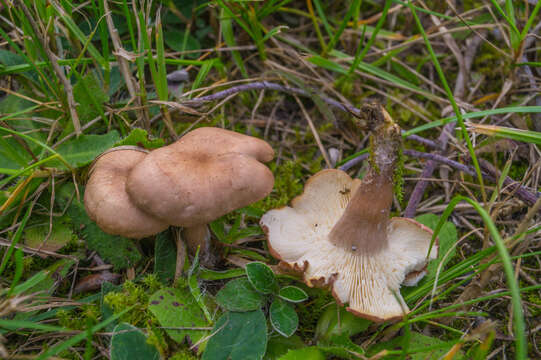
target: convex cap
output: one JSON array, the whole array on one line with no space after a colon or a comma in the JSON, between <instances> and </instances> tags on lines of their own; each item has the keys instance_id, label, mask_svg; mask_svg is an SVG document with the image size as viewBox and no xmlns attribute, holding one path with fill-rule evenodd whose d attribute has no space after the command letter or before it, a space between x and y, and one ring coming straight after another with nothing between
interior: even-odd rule
<instances>
[{"instance_id":1,"label":"convex cap","mask_svg":"<svg viewBox=\"0 0 541 360\"><path fill-rule=\"evenodd\" d=\"M127 181L126 188L131 199L139 208L171 225L189 227L208 223L234 210L248 205L263 198L271 192L274 182L273 173L261 162L269 162L274 156L274 151L265 141L235 132L213 127L204 127L192 131L173 144L153 151L142 160L131 172Z\"/></svg>"},{"instance_id":2,"label":"convex cap","mask_svg":"<svg viewBox=\"0 0 541 360\"><path fill-rule=\"evenodd\" d=\"M125 189L126 180L130 171L147 156L147 151L141 148L126 146L111 149L98 157L92 166L91 175L86 187L84 197L84 203L87 214L106 233L132 238L141 238L153 235L166 229L168 224L139 209L130 199Z\"/></svg>"}]
</instances>

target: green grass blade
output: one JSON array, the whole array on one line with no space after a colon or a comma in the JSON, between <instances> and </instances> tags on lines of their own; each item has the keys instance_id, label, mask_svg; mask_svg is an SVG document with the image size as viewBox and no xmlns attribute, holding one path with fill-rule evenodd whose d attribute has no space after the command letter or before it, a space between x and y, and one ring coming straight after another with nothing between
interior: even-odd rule
<instances>
[{"instance_id":1,"label":"green grass blade","mask_svg":"<svg viewBox=\"0 0 541 360\"><path fill-rule=\"evenodd\" d=\"M156 60L157 64L157 80L155 80L159 99L163 101L168 101L168 89L166 75L165 51L164 46L164 41L161 18L160 14L158 13L156 24L156 31L155 35L157 56Z\"/></svg>"},{"instance_id":2,"label":"green grass blade","mask_svg":"<svg viewBox=\"0 0 541 360\"><path fill-rule=\"evenodd\" d=\"M537 1L535 7L529 17L520 35L520 39L521 43L525 39L529 32L538 13L541 8L541 1Z\"/></svg>"},{"instance_id":3,"label":"green grass blade","mask_svg":"<svg viewBox=\"0 0 541 360\"><path fill-rule=\"evenodd\" d=\"M49 271L45 270L42 270L21 284L17 285L12 291L11 294L14 295L19 295L32 288L46 279L49 275ZM0 295L2 294L1 292Z\"/></svg>"},{"instance_id":4,"label":"green grass blade","mask_svg":"<svg viewBox=\"0 0 541 360\"><path fill-rule=\"evenodd\" d=\"M44 324L36 323L31 321L17 320L0 319L0 327L12 331L22 329L29 329L48 332L66 332L71 330L62 327Z\"/></svg>"},{"instance_id":5,"label":"green grass blade","mask_svg":"<svg viewBox=\"0 0 541 360\"><path fill-rule=\"evenodd\" d=\"M220 60L218 59L209 59L211 60L206 60L202 66L201 67L195 79L194 80L192 87L192 91L199 88L204 80L205 80L207 76L210 71L215 65L215 64L220 62Z\"/></svg>"},{"instance_id":6,"label":"green grass blade","mask_svg":"<svg viewBox=\"0 0 541 360\"><path fill-rule=\"evenodd\" d=\"M100 64L103 69L109 69L109 64L102 55L95 47L86 36L80 29L66 11L66 10L59 5L52 2L53 7L56 13L73 35L83 44L88 44L88 51L92 58Z\"/></svg>"},{"instance_id":7,"label":"green grass blade","mask_svg":"<svg viewBox=\"0 0 541 360\"><path fill-rule=\"evenodd\" d=\"M33 205L29 205L27 209L25 214L15 234L12 239L9 247L5 253L0 266L0 277L7 266L12 254L15 249L15 245L20 241L23 232L27 222L30 217L33 207Z\"/></svg>"},{"instance_id":8,"label":"green grass blade","mask_svg":"<svg viewBox=\"0 0 541 360\"><path fill-rule=\"evenodd\" d=\"M359 6L360 0L353 0L345 16L341 22L338 30L334 34L324 50L320 56L325 57L329 52L334 49L335 46L346 27L349 21L353 16L354 12Z\"/></svg>"},{"instance_id":9,"label":"green grass blade","mask_svg":"<svg viewBox=\"0 0 541 360\"><path fill-rule=\"evenodd\" d=\"M503 240L490 216L484 208L478 202L463 196L459 195L452 199L444 212L440 218L439 222L434 232L433 242L450 214L459 202L464 201L472 205L481 217L485 225L494 241L495 245L502 263L507 285L510 292L513 311L513 318L514 332L516 347L516 359L526 359L527 355L527 344L525 334L525 329L524 316L521 302L520 291L509 254ZM460 303L461 306L466 303Z\"/></svg>"},{"instance_id":10,"label":"green grass blade","mask_svg":"<svg viewBox=\"0 0 541 360\"><path fill-rule=\"evenodd\" d=\"M237 45L234 34L233 29L233 23L231 18L226 16L224 7L221 7L220 20L221 28L223 37L225 42L228 47L236 47ZM244 78L249 78L248 74L244 65L243 59L238 50L233 50L231 53L234 61L241 73Z\"/></svg>"},{"instance_id":11,"label":"green grass blade","mask_svg":"<svg viewBox=\"0 0 541 360\"><path fill-rule=\"evenodd\" d=\"M491 0L491 2L498 12L506 21L516 35L520 34L516 26L516 21L515 23L514 14L512 18L507 14L505 12L501 7L496 0ZM508 1L506 0L506 4Z\"/></svg>"},{"instance_id":12,"label":"green grass blade","mask_svg":"<svg viewBox=\"0 0 541 360\"><path fill-rule=\"evenodd\" d=\"M408 4L413 15L418 28L421 33L439 77L447 94L449 100L456 115L458 123L460 127L469 152L478 178L479 183L481 186L481 192L484 200L486 197L482 174L477 157L465 126L461 111L458 106L455 100L439 62L421 23L419 18L412 5L411 0L409 0Z\"/></svg>"},{"instance_id":13,"label":"green grass blade","mask_svg":"<svg viewBox=\"0 0 541 360\"><path fill-rule=\"evenodd\" d=\"M6 178L1 180L0 183L0 187L1 187L7 184L16 178L20 176L24 175L29 171L37 167L39 167L50 161L55 160L53 159L58 159L60 155L56 154L54 154L46 158L36 162L20 170L16 171Z\"/></svg>"},{"instance_id":14,"label":"green grass blade","mask_svg":"<svg viewBox=\"0 0 541 360\"><path fill-rule=\"evenodd\" d=\"M328 35L328 36L332 38L334 36L334 32L328 21L326 16L325 11L319 0L313 0L313 3L319 16Z\"/></svg>"},{"instance_id":15,"label":"green grass blade","mask_svg":"<svg viewBox=\"0 0 541 360\"><path fill-rule=\"evenodd\" d=\"M541 112L541 106L514 106L510 107L507 107L481 111L477 112L473 112L462 114L462 119L469 119L482 117L501 114L516 113L537 113ZM437 127L442 126L450 122L457 121L457 116L450 117L434 121L414 128L409 130L405 131L403 135L406 136L419 133Z\"/></svg>"},{"instance_id":16,"label":"green grass blade","mask_svg":"<svg viewBox=\"0 0 541 360\"><path fill-rule=\"evenodd\" d=\"M376 38L376 37L386 20L388 11L390 7L392 0L386 0L381 15L371 36L369 40L365 45L363 49L360 54L356 56L348 73L350 76L359 65L372 46Z\"/></svg>"},{"instance_id":17,"label":"green grass blade","mask_svg":"<svg viewBox=\"0 0 541 360\"><path fill-rule=\"evenodd\" d=\"M493 125L489 125L481 124L470 123L469 126L471 130L477 133L495 137L498 138L505 138L523 142L536 144L541 146L541 132L532 131L512 128Z\"/></svg>"},{"instance_id":18,"label":"green grass blade","mask_svg":"<svg viewBox=\"0 0 541 360\"><path fill-rule=\"evenodd\" d=\"M21 249L17 248L15 251L15 256L14 254L15 262L15 272L10 286L10 290L7 296L11 295L17 285L23 274L24 267L23 262L23 252Z\"/></svg>"},{"instance_id":19,"label":"green grass blade","mask_svg":"<svg viewBox=\"0 0 541 360\"><path fill-rule=\"evenodd\" d=\"M50 348L35 359L38 360L44 360L50 357L60 353L88 337L88 334L92 334L100 330L106 326L119 318L127 312L131 310L134 307L132 306L108 318L104 321L81 333L73 337L68 340L54 346Z\"/></svg>"},{"instance_id":20,"label":"green grass blade","mask_svg":"<svg viewBox=\"0 0 541 360\"><path fill-rule=\"evenodd\" d=\"M36 144L55 155L57 155L59 160L63 162L68 168L68 169L73 170L71 166L67 163L65 159L53 149L47 145L42 142L27 135L7 128L1 127L0 128L0 132L2 132L7 133L12 135L16 135L20 137ZM1 117L0 120L2 120Z\"/></svg>"}]
</instances>

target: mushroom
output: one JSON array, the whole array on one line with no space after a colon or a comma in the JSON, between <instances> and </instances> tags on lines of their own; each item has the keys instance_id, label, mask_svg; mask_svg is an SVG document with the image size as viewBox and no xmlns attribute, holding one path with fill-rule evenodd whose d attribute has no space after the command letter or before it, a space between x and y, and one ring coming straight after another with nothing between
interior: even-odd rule
<instances>
[{"instance_id":1,"label":"mushroom","mask_svg":"<svg viewBox=\"0 0 541 360\"><path fill-rule=\"evenodd\" d=\"M97 157L90 171L90 177L85 190L84 203L87 214L106 233L137 239L156 234L166 229L168 224L139 209L130 199L125 189L126 180L131 169L146 157L148 152L144 149L133 146L122 146L110 150Z\"/></svg>"},{"instance_id":2,"label":"mushroom","mask_svg":"<svg viewBox=\"0 0 541 360\"><path fill-rule=\"evenodd\" d=\"M343 171L331 169L319 172L309 179L302 194L292 201L291 206L269 211L261 219L260 223L267 235L270 253L284 264L302 273L308 286L326 286L332 288L332 294L340 305L349 303L347 310L356 315L376 322L400 318L409 310L399 292L400 285L414 285L425 275L427 262L437 256L437 244L430 249L432 231L414 220L397 217L389 218L393 195L393 177L401 144L400 130L382 106L366 106L369 127L373 132L371 140L372 148L371 167L363 180L353 179Z\"/></svg>"},{"instance_id":3,"label":"mushroom","mask_svg":"<svg viewBox=\"0 0 541 360\"><path fill-rule=\"evenodd\" d=\"M204 127L192 131L173 144L153 151L147 156L131 171L126 185L126 189L131 199L139 208L169 224L185 228L184 236L189 248L200 246L201 263L212 262L212 257L209 233L207 227L208 223L236 209L246 206L263 198L271 192L274 182L273 173L261 162L269 162L274 156L274 151L265 141L235 132L213 127Z\"/></svg>"}]
</instances>

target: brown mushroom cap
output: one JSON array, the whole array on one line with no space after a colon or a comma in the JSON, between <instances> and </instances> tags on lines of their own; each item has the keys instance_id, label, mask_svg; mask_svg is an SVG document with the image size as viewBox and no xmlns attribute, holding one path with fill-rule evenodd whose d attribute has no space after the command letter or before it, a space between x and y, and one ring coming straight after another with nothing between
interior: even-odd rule
<instances>
[{"instance_id":1,"label":"brown mushroom cap","mask_svg":"<svg viewBox=\"0 0 541 360\"><path fill-rule=\"evenodd\" d=\"M118 150L114 150L104 154L97 159L93 167L90 178L85 189L84 200L85 208L89 217L106 233L132 238L141 238L159 233L168 227L167 223L161 221L138 209L130 200L125 188L126 181L130 170L147 156L146 152L135 150Z\"/></svg>"},{"instance_id":2,"label":"brown mushroom cap","mask_svg":"<svg viewBox=\"0 0 541 360\"><path fill-rule=\"evenodd\" d=\"M126 188L131 199L138 207L172 225L188 227L208 223L223 215L261 199L271 192L274 182L273 174L262 162L269 162L274 156L274 150L263 140L218 128L204 127L192 131L173 144L153 151L140 162L129 175Z\"/></svg>"},{"instance_id":3,"label":"brown mushroom cap","mask_svg":"<svg viewBox=\"0 0 541 360\"><path fill-rule=\"evenodd\" d=\"M310 178L305 187L304 193L292 201L292 206L269 211L261 219L260 224L267 234L269 247L272 254L290 267L304 272L304 281L310 286L328 286L332 288L333 295L340 304L349 303L348 311L357 315L375 321L380 321L402 317L408 310L399 290L401 284L412 285L424 276L432 231L414 220L396 217L381 223L386 225L380 228L368 226L368 230L362 229L361 236L386 240L385 246L373 246L374 240L367 238L360 242L353 242L349 239L344 239L343 243L333 242L330 236L331 232L343 215L351 200L363 184L340 170L323 170ZM430 252L429 259L435 258L437 253L436 243ZM344 236L348 236L349 232L343 232ZM351 244L357 244L353 250ZM368 219L374 214L369 214Z\"/></svg>"}]
</instances>

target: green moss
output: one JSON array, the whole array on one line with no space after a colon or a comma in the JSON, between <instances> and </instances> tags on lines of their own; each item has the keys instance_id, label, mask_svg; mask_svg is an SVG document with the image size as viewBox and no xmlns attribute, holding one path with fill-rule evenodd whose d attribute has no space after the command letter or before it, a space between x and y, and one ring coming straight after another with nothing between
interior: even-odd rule
<instances>
[{"instance_id":1,"label":"green moss","mask_svg":"<svg viewBox=\"0 0 541 360\"><path fill-rule=\"evenodd\" d=\"M120 320L139 327L143 326L153 318L147 310L149 296L159 289L161 286L155 275L149 275L142 279L140 284L133 281L126 281L123 285L121 291L113 291L108 293L104 298L105 303L110 306L115 313L119 313L127 308L134 307L121 317Z\"/></svg>"},{"instance_id":2,"label":"green moss","mask_svg":"<svg viewBox=\"0 0 541 360\"><path fill-rule=\"evenodd\" d=\"M301 165L301 161L287 161L278 166L271 164L270 167L275 177L275 182L273 190L271 194L253 205L264 212L272 209L287 205L293 197L301 194L303 189L303 185L300 180L303 175L303 170Z\"/></svg>"},{"instance_id":3,"label":"green moss","mask_svg":"<svg viewBox=\"0 0 541 360\"><path fill-rule=\"evenodd\" d=\"M182 350L177 352L170 357L169 359L172 360L197 360L198 358L191 353L188 349L182 349Z\"/></svg>"},{"instance_id":4,"label":"green moss","mask_svg":"<svg viewBox=\"0 0 541 360\"><path fill-rule=\"evenodd\" d=\"M57 315L58 321L60 326L74 330L84 330L88 328L88 324L96 324L100 318L101 315L100 310L95 304L82 304L79 308L71 310L58 310Z\"/></svg>"},{"instance_id":5,"label":"green moss","mask_svg":"<svg viewBox=\"0 0 541 360\"><path fill-rule=\"evenodd\" d=\"M394 193L399 202L402 203L403 199L403 188L404 182L403 178L404 170L404 164L403 147L400 147L398 151L398 157L395 170L393 175Z\"/></svg>"},{"instance_id":6,"label":"green moss","mask_svg":"<svg viewBox=\"0 0 541 360\"><path fill-rule=\"evenodd\" d=\"M327 305L334 302L334 300L330 292L323 289L302 287L309 295L310 301L305 303L301 303L297 305L297 311L299 319L299 334L304 339L311 340L314 336L314 330L321 315L325 310Z\"/></svg>"},{"instance_id":7,"label":"green moss","mask_svg":"<svg viewBox=\"0 0 541 360\"><path fill-rule=\"evenodd\" d=\"M474 60L473 68L477 72L485 75L485 79L482 91L480 92L486 94L491 92L498 93L500 92L502 84L502 79L506 79L511 71L510 60L505 58L489 45L485 43L482 43L481 48Z\"/></svg>"},{"instance_id":8,"label":"green moss","mask_svg":"<svg viewBox=\"0 0 541 360\"><path fill-rule=\"evenodd\" d=\"M527 297L528 301L538 306L530 306L528 307L531 312L533 317L536 318L541 315L541 297L538 297L540 296L536 294L532 294Z\"/></svg>"},{"instance_id":9,"label":"green moss","mask_svg":"<svg viewBox=\"0 0 541 360\"><path fill-rule=\"evenodd\" d=\"M151 324L148 330L148 334L146 342L156 347L162 356L163 359L168 357L163 355L168 352L168 347L165 330L155 327Z\"/></svg>"}]
</instances>

